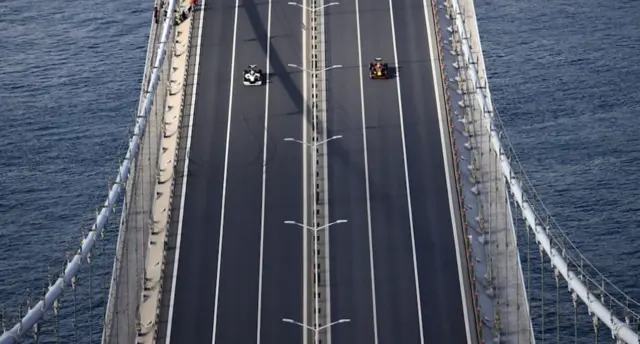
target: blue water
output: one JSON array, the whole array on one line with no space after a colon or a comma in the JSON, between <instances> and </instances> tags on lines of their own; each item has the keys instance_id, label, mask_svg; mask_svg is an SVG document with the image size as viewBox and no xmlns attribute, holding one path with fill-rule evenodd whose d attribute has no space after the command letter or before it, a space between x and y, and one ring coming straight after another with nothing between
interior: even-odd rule
<instances>
[{"instance_id":1,"label":"blue water","mask_svg":"<svg viewBox=\"0 0 640 344\"><path fill-rule=\"evenodd\" d=\"M640 257L638 224L640 205L639 170L640 90L637 86L637 77L640 73L640 57L637 49L640 45L639 25L640 2L632 0L612 1L583 0L579 2L564 0L476 0L476 8L492 94L516 151L534 185L560 225L585 256L622 289L636 299L640 299L639 267ZM546 332L554 334L547 340L555 343L555 315L550 308L555 308L555 282L549 276L545 282L547 311ZM573 340L573 310L565 305L561 320L561 342ZM539 315L540 293L535 293L532 305L535 315ZM561 287L561 300L568 300L566 288ZM592 333L588 322L579 331ZM538 256L537 247L532 247L534 256ZM594 342L592 334L585 342ZM535 274L540 272L538 259ZM578 312L587 314L582 307ZM546 271L551 271L547 262Z\"/></svg>"},{"instance_id":2,"label":"blue water","mask_svg":"<svg viewBox=\"0 0 640 344\"><path fill-rule=\"evenodd\" d=\"M47 282L47 275L57 272L70 254L76 250L98 204L105 197L109 178L114 176L137 105L152 3L120 0L39 1L1 2L0 8L0 106L2 110L3 136L0 151L0 301L13 319L30 295L37 299ZM640 90L635 83L640 71L638 24L639 2L630 0L608 1L585 0L579 3L566 0L476 0L476 7L493 97L527 172L559 223L590 260L622 289L640 300L637 270L640 266L639 231L635 230L639 218L640 176L637 172L640 120ZM89 284L93 289L93 315L103 312L115 232L109 230L105 244L98 245L91 275L86 268L79 284L78 307L87 308ZM89 328L89 312L77 312L77 325L73 327L73 300L71 291L65 299L62 342L89 342L89 338L73 339L72 332L86 333ZM555 343L555 286L547 276L545 308L545 331ZM573 314L569 305L561 306L561 343L573 338ZM541 293L532 294L534 323L539 324ZM593 342L588 321L578 328L585 342ZM52 343L55 321L46 321L43 331ZM92 317L93 341L99 340L99 317ZM568 300L563 288L560 300Z\"/></svg>"},{"instance_id":3,"label":"blue water","mask_svg":"<svg viewBox=\"0 0 640 344\"><path fill-rule=\"evenodd\" d=\"M49 272L57 273L71 253L78 249L84 230L88 229L97 206L104 202L109 180L114 178L136 110L144 62L152 2L117 0L65 0L50 1L24 0L0 2L0 105L3 130L0 148L0 286L0 302L10 316L16 317L19 304L26 306L28 296L41 297ZM104 303L105 277L110 271L112 263L98 256L104 250L104 256L112 256L114 231L107 233L109 245L98 245L92 269L94 294L94 314L101 314ZM79 284L79 293L84 296L77 306L88 305L89 274L87 269ZM88 316L77 313L79 331L88 329ZM65 313L73 313L72 292L64 304ZM54 330L54 321L46 322L42 331L49 334ZM72 332L69 320L62 324L64 332ZM94 342L99 339L97 327L94 323ZM73 338L65 337L62 342L74 342ZM89 342L87 337L78 342Z\"/></svg>"}]
</instances>

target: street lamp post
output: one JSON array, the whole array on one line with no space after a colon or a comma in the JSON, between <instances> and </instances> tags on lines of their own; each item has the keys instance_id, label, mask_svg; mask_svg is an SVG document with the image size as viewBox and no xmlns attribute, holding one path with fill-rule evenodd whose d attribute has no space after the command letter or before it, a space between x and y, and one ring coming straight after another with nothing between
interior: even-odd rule
<instances>
[{"instance_id":1,"label":"street lamp post","mask_svg":"<svg viewBox=\"0 0 640 344\"><path fill-rule=\"evenodd\" d=\"M346 223L349 221L345 220L338 220L319 227L315 227L305 225L301 223L294 221L284 221L285 224L289 224L296 225L305 229L311 230L315 232L316 232L329 227L336 224Z\"/></svg>"},{"instance_id":2,"label":"street lamp post","mask_svg":"<svg viewBox=\"0 0 640 344\"><path fill-rule=\"evenodd\" d=\"M331 140L342 137L343 136L338 135L326 140L316 143L317 125L317 107L316 100L312 100L312 112L313 120L312 118L313 131L312 140L313 144L308 144L304 142L298 140L292 139L284 139L287 141L293 141L305 144L313 149L313 171L314 191L316 187L316 170L317 146L323 143L325 143ZM324 72L333 69L342 67L342 65L333 65L320 70L312 71L298 65L294 64L288 64L289 67L297 68L303 71L307 72L311 74L315 77L316 74ZM314 217L316 213L316 201L314 195Z\"/></svg>"},{"instance_id":3,"label":"street lamp post","mask_svg":"<svg viewBox=\"0 0 640 344\"><path fill-rule=\"evenodd\" d=\"M318 269L318 259L317 248L318 242L317 237L318 231L328 228L332 225L349 222L346 220L338 220L322 226L317 227L317 223L315 220L315 212L314 215L314 225L310 226L294 221L284 221L285 224L289 224L296 225L306 230L310 230L313 232L314 242L314 298L315 302L314 313L314 325L313 327L288 319L283 319L284 322L292 323L314 331L314 343L319 344L319 331L335 324L350 321L350 319L342 319L321 327L318 326L319 320L319 309L318 298L316 294L318 289L319 276ZM315 208L315 201L314 199L314 210ZM329 139L324 141L331 140Z\"/></svg>"},{"instance_id":4,"label":"street lamp post","mask_svg":"<svg viewBox=\"0 0 640 344\"><path fill-rule=\"evenodd\" d=\"M311 144L304 141L293 138L285 138L284 141L296 142L304 145L312 149L312 162L313 166L312 171L313 175L312 179L313 185L313 221L313 226L311 227L292 221L285 221L286 224L295 224L307 229L311 229L314 234L314 278L315 282L314 291L315 308L314 311L315 323L317 324L319 319L318 308L318 298L316 294L318 289L318 280L319 276L317 267L318 265L318 256L317 252L318 248L318 244L317 231L328 227L334 224L347 222L347 220L339 220L321 227L317 227L317 204L318 200L317 189L317 147L330 141L337 139L342 138L342 135L336 135L321 141L316 142L317 124L317 117L316 112L317 106L313 105L313 139ZM342 67L342 65L335 65L313 72L294 64L289 64L289 66L297 68L310 73L315 74L331 69ZM315 336L315 340L316 344L319 343L318 333L316 331Z\"/></svg>"},{"instance_id":5,"label":"street lamp post","mask_svg":"<svg viewBox=\"0 0 640 344\"><path fill-rule=\"evenodd\" d=\"M313 183L314 195L313 209L314 223L314 228L316 223L315 219L317 208L317 195L315 195L316 191L317 177L317 147L330 141L337 139L342 138L342 135L336 135L326 139L318 142L310 143L292 138L285 138L284 140L286 141L299 143L311 148L312 152L313 167L312 169L313 175L312 179ZM316 124L314 119L314 129ZM314 134L314 142L315 140L315 132Z\"/></svg>"},{"instance_id":6,"label":"street lamp post","mask_svg":"<svg viewBox=\"0 0 640 344\"><path fill-rule=\"evenodd\" d=\"M313 166L312 171L313 175L312 180L314 193L313 208L313 226L308 228L312 229L316 228L317 220L316 222L317 206L317 196L316 192L317 188L317 147L330 141L342 138L342 135L336 135L326 139L318 142L310 143L292 138L285 138L284 141L295 142L302 144L312 149L312 161ZM314 237L314 245L317 245L317 238ZM289 221L284 223L293 224L298 224ZM319 228L324 228L324 226ZM315 128L315 122L314 125Z\"/></svg>"},{"instance_id":7,"label":"street lamp post","mask_svg":"<svg viewBox=\"0 0 640 344\"><path fill-rule=\"evenodd\" d=\"M327 71L332 69L339 68L343 67L343 65L333 65L322 69L316 70L310 70L298 65L294 64L288 64L289 68L290 67L296 68L314 75L319 73Z\"/></svg>"},{"instance_id":8,"label":"street lamp post","mask_svg":"<svg viewBox=\"0 0 640 344\"><path fill-rule=\"evenodd\" d=\"M286 141L295 142L302 144L303 144L312 148L316 148L315 147L333 140L337 139L342 138L342 135L336 135L332 137L313 144L308 143L303 141L292 138L287 138L283 139Z\"/></svg>"},{"instance_id":9,"label":"street lamp post","mask_svg":"<svg viewBox=\"0 0 640 344\"><path fill-rule=\"evenodd\" d=\"M319 327L317 325L313 327L307 325L296 321L292 319L284 318L281 320L286 323L289 323L294 324L306 329L311 330L314 332L314 336L317 340L319 332L334 325L342 323L346 323L351 321L351 319L342 319L338 320L326 325Z\"/></svg>"},{"instance_id":10,"label":"street lamp post","mask_svg":"<svg viewBox=\"0 0 640 344\"><path fill-rule=\"evenodd\" d=\"M283 321L297 324L305 328L314 330L315 343L319 344L319 331L337 323L349 321L348 319L342 319L338 321L322 327L318 327L319 319L318 281L319 277L318 260L318 237L317 232L334 224L348 222L345 220L340 220L318 228L317 219L317 205L318 201L317 186L317 146L342 137L341 135L334 136L325 140L319 141L318 133L317 118L317 97L312 97L312 124L313 128L312 143L309 143L291 138L286 138L285 141L291 141L300 143L312 148L313 169L313 188L314 192L313 207L313 227L291 221L284 221L288 224L295 224L307 229L312 229L314 236L314 290L315 310L314 308L315 326L312 328L304 324L298 323L290 319L283 319ZM342 65L334 65L321 69L316 68L318 63L312 59L316 63L312 63L313 69L310 70L295 64L288 64L288 66L299 69L310 74L313 80L314 88L317 92L317 75L329 70L342 67ZM314 0L312 8L295 2L288 2L288 5L297 6L310 11L314 17L317 10L327 7L340 4L337 2L332 2L319 7L316 6ZM315 52L311 55L316 56Z\"/></svg>"},{"instance_id":11,"label":"street lamp post","mask_svg":"<svg viewBox=\"0 0 640 344\"><path fill-rule=\"evenodd\" d=\"M297 6L306 9L312 12L312 13L319 9L339 4L339 2L332 2L319 7L313 6L315 7L310 7L303 5L299 3L293 2L289 2L287 3L288 5Z\"/></svg>"}]
</instances>

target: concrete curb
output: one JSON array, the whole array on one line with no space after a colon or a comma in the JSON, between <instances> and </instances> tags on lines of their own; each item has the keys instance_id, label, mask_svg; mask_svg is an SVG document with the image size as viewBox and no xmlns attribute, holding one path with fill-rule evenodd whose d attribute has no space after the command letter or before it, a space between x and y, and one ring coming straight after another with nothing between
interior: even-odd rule
<instances>
[{"instance_id":1,"label":"concrete curb","mask_svg":"<svg viewBox=\"0 0 640 344\"><path fill-rule=\"evenodd\" d=\"M185 101L185 89L191 37L190 33L193 21L190 15L185 21L175 26L173 56L169 78L169 86L163 123L164 127L164 134L161 140L160 155L157 168L157 182L155 188L151 219L152 220L146 259L146 265L144 277L144 286L139 307L139 313L137 343L155 343L157 336L157 323L160 309L166 253L165 249L168 237L167 233L170 221L175 181L174 171L178 153L179 132ZM179 7L181 11L190 5L187 0L182 0Z\"/></svg>"}]
</instances>

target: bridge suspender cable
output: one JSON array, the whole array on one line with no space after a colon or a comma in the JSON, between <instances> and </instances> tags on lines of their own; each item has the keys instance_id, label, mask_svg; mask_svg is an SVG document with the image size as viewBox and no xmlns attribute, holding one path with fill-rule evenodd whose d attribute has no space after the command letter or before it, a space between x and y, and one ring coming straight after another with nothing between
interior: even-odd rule
<instances>
[{"instance_id":1,"label":"bridge suspender cable","mask_svg":"<svg viewBox=\"0 0 640 344\"><path fill-rule=\"evenodd\" d=\"M512 193L514 199L520 209L528 227L532 229L538 243L550 259L553 267L559 272L568 283L569 291L581 299L588 308L590 315L597 317L611 329L613 338L626 343L639 344L638 334L633 331L627 323L620 320L612 312L599 298L591 293L583 282L574 272L570 270L570 266L559 251L552 246L552 241L542 226L538 224L536 215L526 198L522 188L522 182L516 178L501 142L499 133L493 125L489 125L486 129L490 132L492 146L495 151L500 153L500 158L502 173ZM464 22L458 0L451 0L453 6L455 18L455 24L462 38L462 53L469 67L467 73L477 87L475 93L476 99L481 106L485 117L492 119L493 115L490 99L485 94L478 79L478 74L474 63Z\"/></svg>"},{"instance_id":2,"label":"bridge suspender cable","mask_svg":"<svg viewBox=\"0 0 640 344\"><path fill-rule=\"evenodd\" d=\"M81 246L58 279L48 290L43 299L30 309L20 322L0 336L0 344L9 344L18 343L20 338L41 321L47 311L53 306L55 301L62 295L66 286L70 285L77 275L82 265L87 259L96 241L99 232L106 224L110 213L114 211L115 202L119 199L130 173L132 161L138 154L142 137L145 131L146 125L158 84L160 73L166 54L166 45L169 39L173 23L173 14L176 8L177 0L169 0L167 19L164 23L162 34L152 74L146 94L144 105L137 117L137 122L125 157L119 168L119 172L115 182L110 189L108 196L89 233L81 242Z\"/></svg>"}]
</instances>

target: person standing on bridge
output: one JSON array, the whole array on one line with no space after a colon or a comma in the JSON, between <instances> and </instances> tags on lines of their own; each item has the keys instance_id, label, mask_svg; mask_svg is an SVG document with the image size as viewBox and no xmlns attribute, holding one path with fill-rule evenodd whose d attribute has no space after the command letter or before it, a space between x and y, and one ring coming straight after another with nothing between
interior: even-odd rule
<instances>
[{"instance_id":1,"label":"person standing on bridge","mask_svg":"<svg viewBox=\"0 0 640 344\"><path fill-rule=\"evenodd\" d=\"M167 4L165 0L162 0L161 5L161 7L160 7L163 13L163 18L167 18L168 12L168 8Z\"/></svg>"},{"instance_id":2,"label":"person standing on bridge","mask_svg":"<svg viewBox=\"0 0 640 344\"><path fill-rule=\"evenodd\" d=\"M154 19L155 24L158 24L159 23L158 14L158 9L157 5L155 6L154 7L153 13Z\"/></svg>"}]
</instances>

